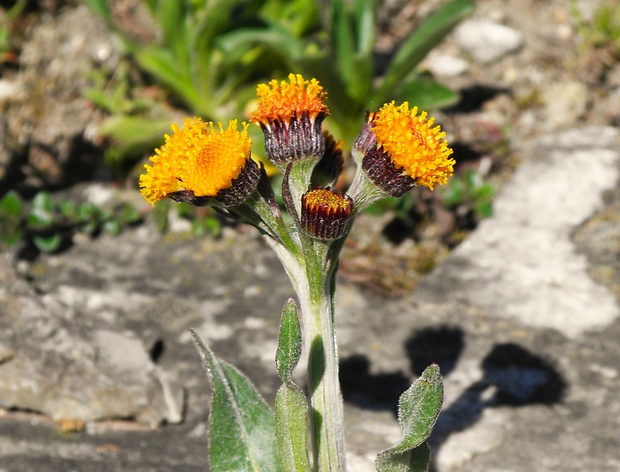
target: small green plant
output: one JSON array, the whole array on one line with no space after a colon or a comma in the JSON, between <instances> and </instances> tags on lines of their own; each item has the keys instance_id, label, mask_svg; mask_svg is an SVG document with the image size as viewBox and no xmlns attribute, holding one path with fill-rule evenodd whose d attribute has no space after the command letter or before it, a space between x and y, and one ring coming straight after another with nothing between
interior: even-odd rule
<instances>
[{"instance_id":1,"label":"small green plant","mask_svg":"<svg viewBox=\"0 0 620 472\"><path fill-rule=\"evenodd\" d=\"M416 185L429 187L446 184L455 163L439 126L433 126L433 119L404 103L398 107L393 101L368 115L351 151L358 168L347 194L331 190L342 168L342 148L321 129L329 110L324 103L325 91L316 79L304 80L300 74L289 74L289 82L276 80L257 86L258 104L250 119L263 130L266 156L282 172L281 193L284 209L279 206L264 167L252 159L249 124L233 120L226 126L187 117L183 127L172 125L172 132L151 158L140 178L140 193L153 205L167 198L200 207L211 206L236 221L244 222L256 227L279 258L297 295L298 303L290 299L282 311L275 364L282 383L275 400L274 413L247 377L233 366L217 358L195 331L191 331L211 382L212 400L209 421L209 465L212 472L246 471L345 472L346 464L343 406L339 381L334 302L339 257L355 217L367 207L386 197L402 197ZM443 399L443 385L438 365L432 364L399 399L399 420L403 438L394 446L378 454L375 463L378 472L407 471L418 472L429 471L430 450L426 442L437 419ZM307 393L293 381L293 374L303 354L307 360Z\"/></svg>"},{"instance_id":2,"label":"small green plant","mask_svg":"<svg viewBox=\"0 0 620 472\"><path fill-rule=\"evenodd\" d=\"M121 41L125 52L134 59L138 67L169 92L171 101L177 103L195 115L216 121L242 114L243 107L254 93L254 88L248 84L258 77L262 77L278 66L264 49L254 44L229 50L224 46L236 32L261 22L264 15L276 15L292 32L303 34L308 26L316 22L317 11L313 8L301 8L302 4L308 7L308 2L291 2L244 0L141 0L153 19L154 34L162 36L158 42L144 43L134 38L118 24L109 0L82 0L85 4L101 17ZM127 81L118 80L116 70L108 85L100 83L87 92L87 97L113 114L102 126L101 133L112 140L116 149L112 158L117 161L138 155L158 144L151 142L156 135L160 137L168 126L170 105L164 105L154 102L148 112L128 105L134 104L129 98L131 91L127 89Z\"/></svg>"},{"instance_id":3,"label":"small green plant","mask_svg":"<svg viewBox=\"0 0 620 472\"><path fill-rule=\"evenodd\" d=\"M0 64L6 62L14 62L16 59L16 55L14 50L15 46L12 38L11 29L11 25L22 12L27 5L28 0L17 0L11 7L7 9L0 7Z\"/></svg>"},{"instance_id":4,"label":"small green plant","mask_svg":"<svg viewBox=\"0 0 620 472\"><path fill-rule=\"evenodd\" d=\"M590 47L601 49L607 49L616 57L620 57L620 11L615 0L604 0L596 9L593 13L591 20L586 20L574 0L572 3L572 10L577 22L577 31L584 42Z\"/></svg>"},{"instance_id":5,"label":"small green plant","mask_svg":"<svg viewBox=\"0 0 620 472\"><path fill-rule=\"evenodd\" d=\"M340 91L328 97L332 115L328 127L350 147L365 111L379 107L389 99L414 103L427 109L451 105L458 100L457 94L416 69L419 63L463 19L474 11L474 0L451 0L429 17L398 47L385 71L379 70L374 49L377 31L375 21L379 0L333 0L326 2L315 0L143 0L162 36L159 44L141 44L119 26L107 0L82 0L95 12L100 15L122 40L126 50L143 70L162 86L191 113L209 120L218 121L241 115L254 90L250 83L290 70L316 77L330 89ZM123 150L119 155L127 157L135 148L124 144L128 139L134 143L147 143L152 136L160 134L163 115L157 115L157 122L141 114L116 111L101 130ZM258 133L253 139L258 141L263 137ZM100 91L89 95L102 97Z\"/></svg>"},{"instance_id":6,"label":"small green plant","mask_svg":"<svg viewBox=\"0 0 620 472\"><path fill-rule=\"evenodd\" d=\"M9 191L0 201L0 245L8 247L14 246L23 241L33 243L38 250L45 253L52 253L60 249L64 243L69 242L75 232L81 232L89 235L93 235L101 231L114 235L120 234L124 225L134 224L141 220L141 216L134 206L124 203L116 207L111 211L103 209L91 203L77 204L70 200L62 200L56 205L48 192L37 192L28 210L19 195L13 191Z\"/></svg>"},{"instance_id":7,"label":"small green plant","mask_svg":"<svg viewBox=\"0 0 620 472\"><path fill-rule=\"evenodd\" d=\"M348 147L352 145L364 112L380 106L389 100L408 101L424 109L432 109L452 105L458 101L458 94L435 81L428 75L420 72L417 67L427 54L445 38L459 22L473 13L476 4L470 0L454 0L447 2L438 10L427 18L398 46L384 71L379 70L374 50L377 33L375 14L380 2L374 0L333 0L323 3L324 12L318 34L301 37L277 26L277 18L269 23L271 34L267 35L261 30L240 31L235 34L236 41L230 41L223 45L229 51L254 43L266 46L286 64L288 70L296 70L305 75L317 77L328 89L340 91L329 97L331 118L328 122L329 127Z\"/></svg>"},{"instance_id":8,"label":"small green plant","mask_svg":"<svg viewBox=\"0 0 620 472\"><path fill-rule=\"evenodd\" d=\"M444 204L450 208L457 208L457 213L465 214L473 212L478 219L486 218L492 216L492 204L495 193L495 188L491 183L485 182L481 174L473 170L467 170L464 174L453 177L441 194Z\"/></svg>"}]
</instances>

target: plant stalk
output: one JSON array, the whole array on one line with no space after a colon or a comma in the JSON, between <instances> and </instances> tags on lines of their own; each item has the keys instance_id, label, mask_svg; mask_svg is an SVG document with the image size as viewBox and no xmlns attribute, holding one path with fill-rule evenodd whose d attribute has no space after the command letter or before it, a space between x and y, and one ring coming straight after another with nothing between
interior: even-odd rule
<instances>
[{"instance_id":1,"label":"plant stalk","mask_svg":"<svg viewBox=\"0 0 620 472\"><path fill-rule=\"evenodd\" d=\"M344 425L343 404L338 375L338 359L336 343L331 281L320 278L321 284L312 284L313 278L309 278L307 287L297 292L300 301L303 331L304 347L308 357L308 385L310 401L310 412L309 416L315 472L342 472L346 470L344 439Z\"/></svg>"}]
</instances>

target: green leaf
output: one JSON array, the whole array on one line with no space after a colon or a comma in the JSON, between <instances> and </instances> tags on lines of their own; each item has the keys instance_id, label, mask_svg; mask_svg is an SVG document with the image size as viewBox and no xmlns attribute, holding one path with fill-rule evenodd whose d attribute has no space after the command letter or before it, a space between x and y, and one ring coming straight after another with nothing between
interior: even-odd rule
<instances>
[{"instance_id":1,"label":"green leaf","mask_svg":"<svg viewBox=\"0 0 620 472\"><path fill-rule=\"evenodd\" d=\"M33 199L32 203L32 207L38 209L42 210L49 213L53 213L53 202L50 194L46 192L38 192Z\"/></svg>"},{"instance_id":2,"label":"green leaf","mask_svg":"<svg viewBox=\"0 0 620 472\"><path fill-rule=\"evenodd\" d=\"M163 142L163 135L170 130L170 120L167 118L149 118L140 116L118 115L114 115L104 120L100 128L100 133L113 141L115 152L113 156L115 160L120 162L128 158L133 158L141 156L146 153L152 153L154 148L160 146Z\"/></svg>"},{"instance_id":3,"label":"green leaf","mask_svg":"<svg viewBox=\"0 0 620 472\"><path fill-rule=\"evenodd\" d=\"M55 219L54 214L47 211L43 209L32 207L27 216L27 227L34 229L45 229L50 227L55 224Z\"/></svg>"},{"instance_id":4,"label":"green leaf","mask_svg":"<svg viewBox=\"0 0 620 472\"><path fill-rule=\"evenodd\" d=\"M59 202L58 209L60 213L64 218L71 219L75 218L76 212L76 206L74 202L70 200L63 200Z\"/></svg>"},{"instance_id":5,"label":"green leaf","mask_svg":"<svg viewBox=\"0 0 620 472\"><path fill-rule=\"evenodd\" d=\"M287 30L280 25L275 25L268 29L245 28L236 30L218 37L217 42L218 46L226 53L225 61L228 62L236 57L240 57L244 51L255 45L261 45L279 56L285 61L291 62L304 54L303 43L300 41Z\"/></svg>"},{"instance_id":6,"label":"green leaf","mask_svg":"<svg viewBox=\"0 0 620 472\"><path fill-rule=\"evenodd\" d=\"M4 219L0 217L0 243L5 246L10 247L14 246L22 240L23 234L20 223L20 220L10 219Z\"/></svg>"},{"instance_id":7,"label":"green leaf","mask_svg":"<svg viewBox=\"0 0 620 472\"><path fill-rule=\"evenodd\" d=\"M46 236L36 236L32 239L35 245L41 252L47 253L51 253L55 251L59 248L62 241L62 236L56 233L52 235Z\"/></svg>"},{"instance_id":8,"label":"green leaf","mask_svg":"<svg viewBox=\"0 0 620 472\"><path fill-rule=\"evenodd\" d=\"M426 75L420 75L414 77L402 85L392 97L397 103L408 101L411 106L416 106L422 110L429 110L447 107L458 103L460 96L458 93L437 82L432 78Z\"/></svg>"},{"instance_id":9,"label":"green leaf","mask_svg":"<svg viewBox=\"0 0 620 472\"><path fill-rule=\"evenodd\" d=\"M113 236L117 236L121 233L122 229L122 225L120 221L116 218L111 218L106 221L103 225L103 230L109 234Z\"/></svg>"},{"instance_id":10,"label":"green leaf","mask_svg":"<svg viewBox=\"0 0 620 472\"><path fill-rule=\"evenodd\" d=\"M426 19L400 47L396 53L384 77L383 82L375 97L376 103L382 103L388 100L392 92L405 77L409 75L431 50L441 42L453 29L460 22L472 14L475 8L475 3L471 0L453 0Z\"/></svg>"},{"instance_id":11,"label":"green leaf","mask_svg":"<svg viewBox=\"0 0 620 472\"><path fill-rule=\"evenodd\" d=\"M431 451L426 441L419 446L409 451L389 456L378 455L375 469L379 472L428 472L430 463Z\"/></svg>"},{"instance_id":12,"label":"green leaf","mask_svg":"<svg viewBox=\"0 0 620 472\"><path fill-rule=\"evenodd\" d=\"M163 33L163 42L172 50L178 64L187 65L190 45L186 42L184 23L188 16L187 2L183 0L159 0L156 12L156 19Z\"/></svg>"},{"instance_id":13,"label":"green leaf","mask_svg":"<svg viewBox=\"0 0 620 472\"><path fill-rule=\"evenodd\" d=\"M462 179L455 177L449 181L447 186L441 190L441 194L443 198L445 205L449 207L453 207L462 203L465 201L465 187Z\"/></svg>"},{"instance_id":14,"label":"green leaf","mask_svg":"<svg viewBox=\"0 0 620 472\"><path fill-rule=\"evenodd\" d=\"M201 101L201 97L189 76L189 71L177 62L169 50L155 47L150 47L146 46L135 51L135 56L141 68L151 74L162 84L170 89L175 95L181 99L191 108L195 108L195 104Z\"/></svg>"},{"instance_id":15,"label":"green leaf","mask_svg":"<svg viewBox=\"0 0 620 472\"><path fill-rule=\"evenodd\" d=\"M107 4L107 0L83 0L84 3L95 13L101 16L107 20L111 20L111 12Z\"/></svg>"},{"instance_id":16,"label":"green leaf","mask_svg":"<svg viewBox=\"0 0 620 472\"><path fill-rule=\"evenodd\" d=\"M27 216L27 226L34 229L45 229L54 225L56 221L56 217L54 213L54 207L52 199L49 193L45 192L40 192L35 195L32 202L32 206Z\"/></svg>"},{"instance_id":17,"label":"green leaf","mask_svg":"<svg viewBox=\"0 0 620 472\"><path fill-rule=\"evenodd\" d=\"M344 0L332 0L331 5L330 32L335 62L334 66L337 68L340 75L346 84L350 84L355 73L354 66L355 49L353 32L351 26L347 5Z\"/></svg>"},{"instance_id":18,"label":"green leaf","mask_svg":"<svg viewBox=\"0 0 620 472\"><path fill-rule=\"evenodd\" d=\"M410 468L412 453L418 462L423 455L422 451L416 451L429 437L439 415L443 399L443 386L439 368L436 364L431 364L407 391L401 395L399 403L399 421L402 433L401 442L377 455L376 465L378 472L394 472L420 470L425 470L420 468L414 469Z\"/></svg>"},{"instance_id":19,"label":"green leaf","mask_svg":"<svg viewBox=\"0 0 620 472\"><path fill-rule=\"evenodd\" d=\"M78 206L76 212L77 219L83 222L90 222L98 219L100 212L99 208L93 203L88 202Z\"/></svg>"},{"instance_id":20,"label":"green leaf","mask_svg":"<svg viewBox=\"0 0 620 472\"><path fill-rule=\"evenodd\" d=\"M276 433L279 457L284 470L293 472L307 472L311 470L308 453L308 439L307 435L308 429L308 401L299 387L285 384L281 386L276 397L276 411L275 415L276 425Z\"/></svg>"},{"instance_id":21,"label":"green leaf","mask_svg":"<svg viewBox=\"0 0 620 472\"><path fill-rule=\"evenodd\" d=\"M23 210L23 203L21 197L15 191L11 190L0 200L0 215L5 217L20 218L22 214Z\"/></svg>"},{"instance_id":22,"label":"green leaf","mask_svg":"<svg viewBox=\"0 0 620 472\"><path fill-rule=\"evenodd\" d=\"M289 299L286 303L284 307L281 319L276 356L276 367L281 380L288 385L292 384L292 374L294 369L297 365L301 356L302 339L296 304L293 299Z\"/></svg>"},{"instance_id":23,"label":"green leaf","mask_svg":"<svg viewBox=\"0 0 620 472\"><path fill-rule=\"evenodd\" d=\"M483 202L479 202L474 205L474 209L475 213L481 217L486 218L488 218L492 216L493 212L493 207L491 202L485 201L481 201Z\"/></svg>"},{"instance_id":24,"label":"green leaf","mask_svg":"<svg viewBox=\"0 0 620 472\"><path fill-rule=\"evenodd\" d=\"M355 23L357 38L357 53L372 59L372 55L375 47L376 27L376 22L374 9L376 1L372 0L354 0L353 4Z\"/></svg>"},{"instance_id":25,"label":"green leaf","mask_svg":"<svg viewBox=\"0 0 620 472\"><path fill-rule=\"evenodd\" d=\"M89 235L93 235L97 230L99 227L98 223L95 221L88 221L84 223L83 223L80 228L82 232L83 232Z\"/></svg>"},{"instance_id":26,"label":"green leaf","mask_svg":"<svg viewBox=\"0 0 620 472\"><path fill-rule=\"evenodd\" d=\"M307 448L308 444L307 432L308 428L308 403L306 397L298 386L293 383L292 374L299 361L301 354L302 339L296 304L293 299L289 299L284 306L281 320L276 357L276 367L284 385L279 389L276 399L276 433L278 445L279 456L285 471L306 472L311 470Z\"/></svg>"},{"instance_id":27,"label":"green leaf","mask_svg":"<svg viewBox=\"0 0 620 472\"><path fill-rule=\"evenodd\" d=\"M213 217L205 217L203 218L199 218L192 221L192 234L197 237L200 237L208 233L209 234L217 238L221 233L221 223L217 218Z\"/></svg>"},{"instance_id":28,"label":"green leaf","mask_svg":"<svg viewBox=\"0 0 620 472\"><path fill-rule=\"evenodd\" d=\"M127 203L124 203L121 208L121 210L119 213L119 217L122 222L126 224L131 224L139 222L141 219L141 215L137 208L131 204Z\"/></svg>"},{"instance_id":29,"label":"green leaf","mask_svg":"<svg viewBox=\"0 0 620 472\"><path fill-rule=\"evenodd\" d=\"M169 219L168 215L170 204L170 202L167 198L158 202L154 206L153 217L156 227L160 233L164 233L168 229Z\"/></svg>"},{"instance_id":30,"label":"green leaf","mask_svg":"<svg viewBox=\"0 0 620 472\"><path fill-rule=\"evenodd\" d=\"M211 472L250 471L260 471L269 472L282 470L277 455L277 447L275 437L275 423L274 414L249 380L233 366L217 359L194 330L190 330L210 379L213 393L209 422L210 454Z\"/></svg>"}]
</instances>

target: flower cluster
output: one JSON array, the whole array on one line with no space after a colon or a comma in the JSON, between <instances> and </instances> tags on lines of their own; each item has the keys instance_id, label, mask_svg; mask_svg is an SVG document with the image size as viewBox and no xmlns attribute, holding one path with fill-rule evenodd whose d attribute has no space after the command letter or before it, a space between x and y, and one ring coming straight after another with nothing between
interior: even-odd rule
<instances>
[{"instance_id":1,"label":"flower cluster","mask_svg":"<svg viewBox=\"0 0 620 472\"><path fill-rule=\"evenodd\" d=\"M287 81L273 81L257 86L258 104L250 119L263 129L267 156L286 176L282 194L287 199L300 198L300 202L288 201L287 210L300 213L291 217L300 224L298 229L319 240L328 241L341 238L347 233L352 216L376 199L388 196L401 196L417 184L433 189L436 184L446 184L455 163L445 139L445 134L424 111L419 114L417 107L410 108L407 102L398 106L392 102L369 114L351 150L358 165L356 176L346 196L329 188L337 179L343 164L342 144L321 128L329 111L324 102L326 93L316 79L306 80L300 75L290 74ZM228 209L233 216L236 208L248 201L266 200L266 205L254 205L258 217L253 219L266 233L276 237L280 216L271 194L259 183L265 174L251 158L247 123L243 123L241 132L235 119L225 128L195 118L186 120L183 129L173 124L173 135L165 135L165 144L150 158L152 165L145 165L146 173L140 176L141 193L149 202L154 203L166 197L199 205L211 204ZM303 167L304 173L295 173L296 167Z\"/></svg>"},{"instance_id":2,"label":"flower cluster","mask_svg":"<svg viewBox=\"0 0 620 472\"><path fill-rule=\"evenodd\" d=\"M291 299L283 311L276 360L277 369L283 384L277 393L275 416L238 372L230 379L211 351L194 335L214 386L219 385L229 400L242 390L247 405L254 407L265 431L274 431L277 440L268 447L277 448L280 460L288 460L288 470L310 470L310 456L316 470L346 470L344 420L338 372L334 301L339 256L355 216L375 200L389 196L400 196L416 185L430 187L445 183L453 171L452 151L445 142L445 133L415 107L390 103L368 114L351 152L358 168L351 184L343 193L338 177L343 167L343 145L321 127L329 112L324 102L326 93L316 79L306 80L300 75L290 74L287 81L274 81L257 86L258 104L250 119L264 131L266 156L283 173L281 195L288 218L284 214L264 169L252 159L248 125L234 120L226 127L195 118L186 120L183 128L173 126L162 147L156 150L140 179L141 194L152 204L166 197L196 205L211 205L230 217L255 226L281 261L297 295L300 311ZM430 400L424 400L432 412L428 432L439 412L442 394L437 366L424 381L424 389L433 384ZM226 450L226 444L237 446L238 442L224 440L230 428L213 428L210 424L211 459L224 452L233 459L236 450ZM302 353L306 353L308 396L290 378ZM238 421L238 413L221 403L214 403L211 417L228 426ZM410 389L401 398L401 405L407 406L417 394ZM380 455L377 464L385 462L391 448ZM241 455L225 465L245 463ZM237 383L235 388L224 387L229 381ZM275 462L265 466L265 470L273 470ZM421 454L429 454L425 442ZM261 437L261 447L269 443ZM265 425L265 417L273 420Z\"/></svg>"}]
</instances>

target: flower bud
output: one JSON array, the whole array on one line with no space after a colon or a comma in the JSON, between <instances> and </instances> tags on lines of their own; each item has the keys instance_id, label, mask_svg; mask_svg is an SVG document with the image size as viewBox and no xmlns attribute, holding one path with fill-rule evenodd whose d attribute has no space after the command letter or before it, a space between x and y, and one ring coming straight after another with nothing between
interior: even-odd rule
<instances>
[{"instance_id":1,"label":"flower bud","mask_svg":"<svg viewBox=\"0 0 620 472\"><path fill-rule=\"evenodd\" d=\"M323 155L314 168L312 179L312 187L324 186L325 187L333 185L337 180L342 170L344 162L343 151L343 145L342 141L336 141L332 135L328 132L324 130L323 134L325 141L325 149Z\"/></svg>"},{"instance_id":2,"label":"flower bud","mask_svg":"<svg viewBox=\"0 0 620 472\"><path fill-rule=\"evenodd\" d=\"M353 202L351 198L332 191L328 189L316 189L307 192L302 196L301 219L302 225L308 234L315 238L323 240L333 240L341 238L347 233L353 209Z\"/></svg>"}]
</instances>

